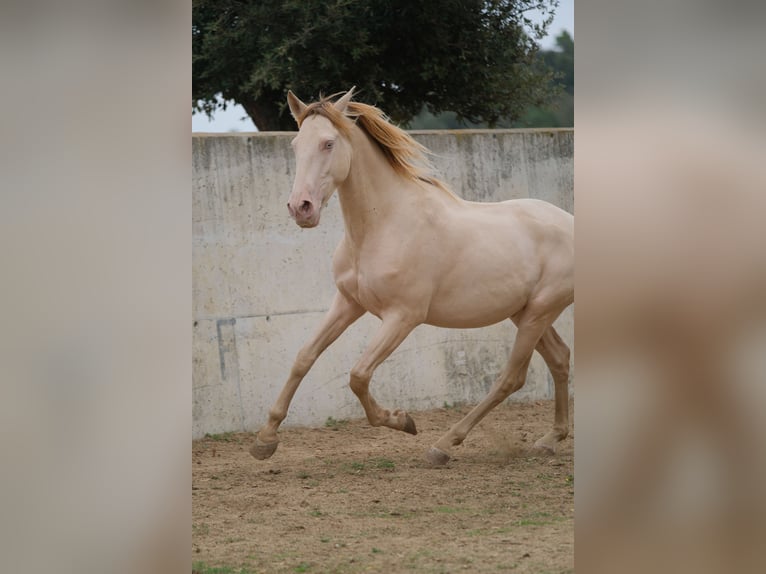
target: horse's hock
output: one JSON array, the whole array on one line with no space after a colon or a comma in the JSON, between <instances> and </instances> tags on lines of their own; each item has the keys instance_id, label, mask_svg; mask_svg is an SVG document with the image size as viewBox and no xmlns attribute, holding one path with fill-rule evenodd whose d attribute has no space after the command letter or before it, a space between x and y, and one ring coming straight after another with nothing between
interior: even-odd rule
<instances>
[{"instance_id":1,"label":"horse's hock","mask_svg":"<svg viewBox=\"0 0 766 574\"><path fill-rule=\"evenodd\" d=\"M332 301L335 289L331 269L332 253L344 232L337 197L333 198L324 213L322 226L302 231L291 221L285 205L294 179L295 162L289 143L294 133L193 136L193 432L196 439L207 433L259 429L281 388L298 350L316 327ZM412 132L416 139L432 151L437 174L462 198L478 201L497 201L525 197L541 198L573 213L573 130L569 129ZM516 330L509 321L481 329L452 330L420 325L375 372L371 387L381 403L400 409L421 410L450 404L479 402L507 360ZM369 314L361 318L320 357L303 382L289 411L287 425L322 425L326 420L364 417L364 412L348 386L348 374L380 323ZM553 382L541 357L535 352L525 386L509 400L553 398ZM564 341L573 349L573 311L570 306L554 324Z\"/></svg>"}]
</instances>

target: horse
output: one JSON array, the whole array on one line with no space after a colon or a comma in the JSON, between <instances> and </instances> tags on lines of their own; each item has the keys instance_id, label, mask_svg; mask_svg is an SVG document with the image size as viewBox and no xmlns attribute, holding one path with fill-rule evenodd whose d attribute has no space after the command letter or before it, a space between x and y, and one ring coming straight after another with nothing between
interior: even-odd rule
<instances>
[{"instance_id":1,"label":"horse","mask_svg":"<svg viewBox=\"0 0 766 574\"><path fill-rule=\"evenodd\" d=\"M296 175L287 206L290 215L301 228L317 227L323 208L337 189L346 233L334 252L333 271L337 292L317 331L298 352L288 378L249 451L257 460L271 458L279 443L277 432L300 383L321 353L361 316L368 312L381 319L380 327L350 372L349 383L372 426L384 426L416 435L416 423L406 411L383 408L368 390L373 373L418 324L425 324L448 328L476 328L511 319L518 331L507 363L485 398L431 446L425 457L435 467L449 462L453 447L461 444L473 427L501 402L524 385L532 354L537 349L550 371L555 385L554 427L534 444L550 453L569 433L568 392L570 350L553 327L553 322L574 300L574 216L550 203L528 198L490 203L464 201L433 175L427 149L401 129L393 125L379 108L352 100L353 88L341 96L320 97L318 101L306 105L289 90L286 101L300 131L291 142L296 160Z\"/></svg>"}]
</instances>

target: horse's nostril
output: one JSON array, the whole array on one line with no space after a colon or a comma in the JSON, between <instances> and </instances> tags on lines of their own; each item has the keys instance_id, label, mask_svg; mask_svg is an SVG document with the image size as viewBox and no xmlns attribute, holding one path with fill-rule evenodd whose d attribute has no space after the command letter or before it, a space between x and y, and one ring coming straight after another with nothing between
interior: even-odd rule
<instances>
[{"instance_id":1,"label":"horse's nostril","mask_svg":"<svg viewBox=\"0 0 766 574\"><path fill-rule=\"evenodd\" d=\"M307 213L311 211L311 209L312 205L310 201L306 200L305 200L300 204L300 209L303 213Z\"/></svg>"}]
</instances>

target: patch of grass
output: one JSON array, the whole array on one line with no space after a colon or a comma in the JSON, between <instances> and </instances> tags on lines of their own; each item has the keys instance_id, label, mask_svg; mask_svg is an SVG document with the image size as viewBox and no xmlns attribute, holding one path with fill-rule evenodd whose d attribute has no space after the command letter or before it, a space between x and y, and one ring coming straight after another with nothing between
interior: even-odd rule
<instances>
[{"instance_id":1,"label":"patch of grass","mask_svg":"<svg viewBox=\"0 0 766 574\"><path fill-rule=\"evenodd\" d=\"M515 522L514 525L519 526L543 526L565 521L568 518L561 516L553 516L549 513L545 512L535 512Z\"/></svg>"},{"instance_id":2,"label":"patch of grass","mask_svg":"<svg viewBox=\"0 0 766 574\"><path fill-rule=\"evenodd\" d=\"M395 463L388 459L382 458L373 460L372 462L375 467L376 468L390 470L395 470Z\"/></svg>"},{"instance_id":3,"label":"patch of grass","mask_svg":"<svg viewBox=\"0 0 766 574\"><path fill-rule=\"evenodd\" d=\"M469 530L465 533L470 537L485 536L491 536L515 532L518 527L533 526L545 526L566 521L568 517L560 516L554 516L549 513L543 512L535 512L511 523L513 526L484 528L480 528Z\"/></svg>"},{"instance_id":4,"label":"patch of grass","mask_svg":"<svg viewBox=\"0 0 766 574\"><path fill-rule=\"evenodd\" d=\"M307 563L303 562L293 568L293 571L297 573L303 573L308 571L311 567L311 565Z\"/></svg>"},{"instance_id":5,"label":"patch of grass","mask_svg":"<svg viewBox=\"0 0 766 574\"><path fill-rule=\"evenodd\" d=\"M202 536L209 534L209 527L206 523L202 523L197 525L193 524L192 528L193 534L198 535L204 535Z\"/></svg>"},{"instance_id":6,"label":"patch of grass","mask_svg":"<svg viewBox=\"0 0 766 574\"><path fill-rule=\"evenodd\" d=\"M348 425L349 421L346 419L342 419L338 420L331 416L329 416L326 420L324 424L325 427L335 430L340 430L338 429L343 428Z\"/></svg>"},{"instance_id":7,"label":"patch of grass","mask_svg":"<svg viewBox=\"0 0 766 574\"><path fill-rule=\"evenodd\" d=\"M320 542L323 543L329 543L331 539L328 537L322 537L321 539L320 537Z\"/></svg>"},{"instance_id":8,"label":"patch of grass","mask_svg":"<svg viewBox=\"0 0 766 574\"><path fill-rule=\"evenodd\" d=\"M375 547L374 546L371 550L372 553L375 554L382 553L383 551Z\"/></svg>"},{"instance_id":9,"label":"patch of grass","mask_svg":"<svg viewBox=\"0 0 766 574\"><path fill-rule=\"evenodd\" d=\"M309 514L314 517L319 517L324 515L324 513L317 509L313 509Z\"/></svg>"},{"instance_id":10,"label":"patch of grass","mask_svg":"<svg viewBox=\"0 0 766 574\"><path fill-rule=\"evenodd\" d=\"M256 572L244 567L239 569L226 566L213 567L208 565L203 562L195 562L192 567L192 574L254 574Z\"/></svg>"},{"instance_id":11,"label":"patch of grass","mask_svg":"<svg viewBox=\"0 0 766 574\"><path fill-rule=\"evenodd\" d=\"M540 480L549 481L555 481L559 478L557 477L559 476L551 474L542 472L538 473L536 478Z\"/></svg>"},{"instance_id":12,"label":"patch of grass","mask_svg":"<svg viewBox=\"0 0 766 574\"><path fill-rule=\"evenodd\" d=\"M304 471L300 471L297 473L297 477L300 479L305 479L310 478L310 474L308 472Z\"/></svg>"},{"instance_id":13,"label":"patch of grass","mask_svg":"<svg viewBox=\"0 0 766 574\"><path fill-rule=\"evenodd\" d=\"M451 404L445 401L443 404L443 408L449 410L457 411L461 409L463 405L459 402L455 402Z\"/></svg>"},{"instance_id":14,"label":"patch of grass","mask_svg":"<svg viewBox=\"0 0 766 574\"><path fill-rule=\"evenodd\" d=\"M357 474L371 469L388 470L395 470L395 464L392 460L384 458L377 458L364 461L366 462L354 461L343 465L344 470L349 473Z\"/></svg>"}]
</instances>

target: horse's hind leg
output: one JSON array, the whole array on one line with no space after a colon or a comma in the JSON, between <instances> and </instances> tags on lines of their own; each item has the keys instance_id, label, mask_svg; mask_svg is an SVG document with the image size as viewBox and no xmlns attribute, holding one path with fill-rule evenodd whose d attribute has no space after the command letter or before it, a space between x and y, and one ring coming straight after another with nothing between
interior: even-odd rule
<instances>
[{"instance_id":1,"label":"horse's hind leg","mask_svg":"<svg viewBox=\"0 0 766 574\"><path fill-rule=\"evenodd\" d=\"M555 415L553 428L535 443L535 447L553 453L557 443L565 438L569 432L569 397L568 386L570 363L570 349L551 325L544 333L537 345L536 349L544 359L553 377L555 388Z\"/></svg>"},{"instance_id":2,"label":"horse's hind leg","mask_svg":"<svg viewBox=\"0 0 766 574\"><path fill-rule=\"evenodd\" d=\"M462 419L440 438L427 453L427 458L433 465L443 465L449 460L452 447L461 444L470 431L495 407L524 385L531 357L542 335L550 326L556 315L550 313L538 314L528 308L517 320L518 331L509 360L504 370L494 384L488 395Z\"/></svg>"}]
</instances>

